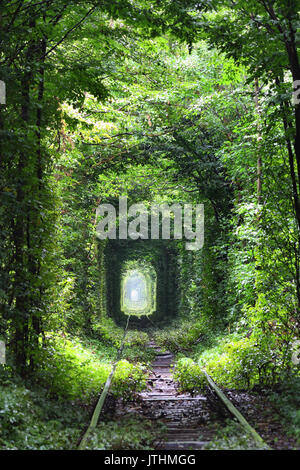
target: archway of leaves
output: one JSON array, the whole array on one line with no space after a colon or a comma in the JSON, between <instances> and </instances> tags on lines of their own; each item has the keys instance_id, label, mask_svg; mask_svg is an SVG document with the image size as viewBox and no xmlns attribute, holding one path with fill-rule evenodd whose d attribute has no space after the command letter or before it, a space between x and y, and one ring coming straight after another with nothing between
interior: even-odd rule
<instances>
[{"instance_id":1,"label":"archway of leaves","mask_svg":"<svg viewBox=\"0 0 300 470\"><path fill-rule=\"evenodd\" d=\"M126 324L128 314L133 315L130 322L132 327L148 328L151 324L166 323L177 314L179 301L178 274L178 252L175 244L165 240L109 240L104 251L106 279L106 314L113 319L117 324L122 325ZM141 290L145 288L144 294L145 302L140 304L140 308L131 308L130 294L126 302L126 285L129 278L132 278L131 286L139 280ZM131 293L137 289L132 288Z\"/></svg>"}]
</instances>

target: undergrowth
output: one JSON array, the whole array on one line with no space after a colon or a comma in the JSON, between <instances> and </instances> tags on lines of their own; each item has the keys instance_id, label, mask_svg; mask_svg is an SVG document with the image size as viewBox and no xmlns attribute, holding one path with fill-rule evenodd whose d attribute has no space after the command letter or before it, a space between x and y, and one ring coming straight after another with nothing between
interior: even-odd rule
<instances>
[{"instance_id":1,"label":"undergrowth","mask_svg":"<svg viewBox=\"0 0 300 470\"><path fill-rule=\"evenodd\" d=\"M105 423L101 423L89 438L85 449L102 450L149 450L153 449L153 442L160 434L160 426L156 424L155 429L152 421L136 416L123 416L120 421L112 421Z\"/></svg>"},{"instance_id":2,"label":"undergrowth","mask_svg":"<svg viewBox=\"0 0 300 470\"><path fill-rule=\"evenodd\" d=\"M71 450L76 449L80 438L86 428L90 418L91 407L84 406L79 400L71 400L50 398L47 390L32 384L25 386L23 381L17 376L12 374L11 369L0 366L0 449L5 450ZM108 420L106 416L102 415L98 426L92 436L87 448L92 449L148 449L157 433L150 422L136 417L122 418L118 421Z\"/></svg>"},{"instance_id":3,"label":"undergrowth","mask_svg":"<svg viewBox=\"0 0 300 470\"><path fill-rule=\"evenodd\" d=\"M205 369L208 374L221 386L236 389L252 389L255 387L273 387L279 383L292 373L295 374L300 373L298 369L290 363L290 349L281 350L274 344L269 337L267 341L263 339L243 337L239 334L232 334L216 338L215 345L206 349L201 349L199 354L194 353L193 358L179 357L176 363L175 376L183 389L188 390L202 389L204 379L201 371Z\"/></svg>"},{"instance_id":4,"label":"undergrowth","mask_svg":"<svg viewBox=\"0 0 300 470\"><path fill-rule=\"evenodd\" d=\"M205 450L262 450L265 448L259 446L251 437L236 421L228 420L225 425L225 426L219 429L218 430L214 438L205 448Z\"/></svg>"},{"instance_id":5,"label":"undergrowth","mask_svg":"<svg viewBox=\"0 0 300 470\"><path fill-rule=\"evenodd\" d=\"M300 377L294 377L278 385L274 391L268 393L269 398L280 415L288 434L295 439L299 446L300 444Z\"/></svg>"},{"instance_id":6,"label":"undergrowth","mask_svg":"<svg viewBox=\"0 0 300 470\"><path fill-rule=\"evenodd\" d=\"M201 319L194 319L175 321L169 326L163 329L154 331L154 338L156 343L164 349L167 349L176 354L187 353L192 354L197 346L205 341L206 345L208 343L213 334L203 316Z\"/></svg>"},{"instance_id":7,"label":"undergrowth","mask_svg":"<svg viewBox=\"0 0 300 470\"><path fill-rule=\"evenodd\" d=\"M205 382L202 372L203 368L220 386L236 389L249 389L265 387L273 388L277 384L282 382L287 377L299 375L299 368L291 362L292 349L290 339L279 342L275 334L267 332L264 336L254 331L240 328L231 333L223 329L209 329L204 322L183 322L180 328L171 332L168 338L168 332L157 333L158 342L176 353L175 376L183 390L191 391L203 389Z\"/></svg>"},{"instance_id":8,"label":"undergrowth","mask_svg":"<svg viewBox=\"0 0 300 470\"><path fill-rule=\"evenodd\" d=\"M48 338L47 345L39 359L39 367L36 373L36 379L47 388L50 396L57 396L70 399L78 399L86 403L90 403L100 392L111 370L112 364L116 354L115 348L104 346L102 344L86 340L84 343L77 338L69 338L51 334ZM130 398L134 392L140 391L144 388L146 383L145 364L137 362L134 364L125 359L123 359L118 362L115 374L112 382L111 393L115 396L121 396L125 398Z\"/></svg>"},{"instance_id":9,"label":"undergrowth","mask_svg":"<svg viewBox=\"0 0 300 470\"><path fill-rule=\"evenodd\" d=\"M8 450L32 450L63 449L68 450L74 448L83 428L87 422L89 414L87 409L72 401L50 399L46 389L36 387L33 389L29 386L26 387L19 377L13 375L8 369L4 370L2 366L0 382L0 424L1 428L0 437L0 448Z\"/></svg>"},{"instance_id":10,"label":"undergrowth","mask_svg":"<svg viewBox=\"0 0 300 470\"><path fill-rule=\"evenodd\" d=\"M149 336L147 332L129 329L126 336L125 343L125 347L123 353L123 357L129 361L151 362L153 358L152 352L146 347L149 341ZM109 347L113 347L115 351L120 347L124 334L124 329L116 325L116 324L110 317L101 318L101 322L98 322L93 325L93 331L95 335L95 344L97 344L106 345Z\"/></svg>"}]
</instances>

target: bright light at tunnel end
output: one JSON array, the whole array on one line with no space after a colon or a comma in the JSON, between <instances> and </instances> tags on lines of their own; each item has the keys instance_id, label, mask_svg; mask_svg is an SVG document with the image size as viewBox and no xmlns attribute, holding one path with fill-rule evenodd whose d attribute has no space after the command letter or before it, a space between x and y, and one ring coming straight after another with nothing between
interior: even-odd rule
<instances>
[{"instance_id":1,"label":"bright light at tunnel end","mask_svg":"<svg viewBox=\"0 0 300 470\"><path fill-rule=\"evenodd\" d=\"M141 239L149 239L156 240L160 238L160 231L162 240L169 240L172 238L176 240L186 239L185 248L188 250L198 250L202 248L204 243L204 204L186 204L174 203L171 205L165 204L153 204L149 211L143 203L132 204L129 208L127 202L127 197L119 197L118 217L119 223L117 225L117 213L116 209L113 205L108 203L99 205L96 211L96 215L98 222L96 229L97 237L102 240L107 239L130 239L134 240ZM173 225L173 237L171 237L171 220ZM161 217L161 231L160 228L160 215Z\"/></svg>"},{"instance_id":2,"label":"bright light at tunnel end","mask_svg":"<svg viewBox=\"0 0 300 470\"><path fill-rule=\"evenodd\" d=\"M135 301L135 302L139 300L139 298L138 291L134 289L132 289L132 291L130 293L130 297L131 301Z\"/></svg>"},{"instance_id":3,"label":"bright light at tunnel end","mask_svg":"<svg viewBox=\"0 0 300 470\"><path fill-rule=\"evenodd\" d=\"M125 266L125 267L122 273L121 286L121 297L120 301L121 311L127 315L134 315L139 317L151 315L156 309L156 284L157 280L154 268L150 265L146 265L136 261L133 266L131 262L131 267Z\"/></svg>"}]
</instances>

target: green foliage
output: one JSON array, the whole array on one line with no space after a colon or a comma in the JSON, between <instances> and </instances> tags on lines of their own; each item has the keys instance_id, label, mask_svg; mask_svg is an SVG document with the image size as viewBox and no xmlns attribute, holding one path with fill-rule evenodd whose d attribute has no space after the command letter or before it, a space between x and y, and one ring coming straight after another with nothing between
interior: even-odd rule
<instances>
[{"instance_id":1,"label":"green foliage","mask_svg":"<svg viewBox=\"0 0 300 470\"><path fill-rule=\"evenodd\" d=\"M154 337L157 344L162 347L175 353L183 352L186 350L190 350L197 344L198 344L204 340L209 332L209 327L203 318L199 320L181 320L178 326L178 321L169 326L159 330L155 330Z\"/></svg>"},{"instance_id":2,"label":"green foliage","mask_svg":"<svg viewBox=\"0 0 300 470\"><path fill-rule=\"evenodd\" d=\"M246 337L240 334L235 333L219 336L215 341L215 346L206 348L202 347L202 352L200 356L194 353L197 362L185 358L179 359L176 364L175 375L183 389L191 390L203 388L203 377L200 370L205 369L216 383L224 387L236 389L250 389L254 387L272 387L286 379L289 375L298 373L297 368L291 366L291 347L285 347L278 341L276 336L270 334L265 337L251 335L250 337Z\"/></svg>"},{"instance_id":3,"label":"green foliage","mask_svg":"<svg viewBox=\"0 0 300 470\"><path fill-rule=\"evenodd\" d=\"M114 347L114 351L120 347L124 334L124 330L120 327L117 326L113 319L106 316L102 316L101 319L93 324L93 330L95 333L97 338L94 342L99 345L99 340L103 346L106 345ZM146 362L153 356L146 351L145 351L147 344L149 341L149 336L147 332L129 329L125 339L125 349L122 356L132 361L133 359Z\"/></svg>"},{"instance_id":4,"label":"green foliage","mask_svg":"<svg viewBox=\"0 0 300 470\"><path fill-rule=\"evenodd\" d=\"M110 358L111 354L115 355L115 351L110 348L101 348L100 343L97 348L99 349L88 347L77 340L51 336L53 337L48 339L48 346L44 351L39 363L39 369L36 376L48 389L51 396L57 396L72 399L79 399L84 402L91 403L101 392L110 372L112 363ZM112 385L111 392L114 396L119 396L130 397L134 392L142 390L146 385L145 367L138 363L134 365L124 359L118 362Z\"/></svg>"},{"instance_id":5,"label":"green foliage","mask_svg":"<svg viewBox=\"0 0 300 470\"><path fill-rule=\"evenodd\" d=\"M85 449L100 450L149 450L153 449L153 441L158 438L159 431L159 427L155 429L152 422L136 416L125 416L121 421L115 422L101 423L89 438Z\"/></svg>"},{"instance_id":6,"label":"green foliage","mask_svg":"<svg viewBox=\"0 0 300 470\"><path fill-rule=\"evenodd\" d=\"M225 425L225 426L218 430L217 434L209 444L204 448L207 450L264 450L264 448L258 446L257 442L247 433L243 429L240 424L234 421L228 420Z\"/></svg>"},{"instance_id":7,"label":"green foliage","mask_svg":"<svg viewBox=\"0 0 300 470\"><path fill-rule=\"evenodd\" d=\"M182 358L177 361L176 366L174 370L174 378L179 382L181 390L188 391L192 393L196 391L204 391L205 387L207 383L205 376L202 371L201 367L197 364L190 358Z\"/></svg>"},{"instance_id":8,"label":"green foliage","mask_svg":"<svg viewBox=\"0 0 300 470\"><path fill-rule=\"evenodd\" d=\"M295 439L299 444L300 440L300 409L299 405L300 389L300 381L299 377L294 377L282 383L272 392L268 395L270 399L279 413L282 421L283 421L289 435Z\"/></svg>"},{"instance_id":9,"label":"green foliage","mask_svg":"<svg viewBox=\"0 0 300 470\"><path fill-rule=\"evenodd\" d=\"M105 0L100 4L57 0L37 5L28 0L20 2L1 2L0 11L2 29L0 67L7 90L7 105L0 105L0 230L0 333L9 346L9 362L25 377L30 375L48 387L50 395L90 403L101 391L122 338L124 317L120 309L120 283L125 263L151 264L157 275L157 309L152 316L154 323L162 320L172 328L154 332L157 343L179 355L175 373L183 389L203 389L203 366L221 386L238 388L273 387L288 376L299 376L291 361L290 343L299 336L300 300L300 171L300 105L291 105L292 81L300 80L298 49L299 2L227 0L192 2ZM118 197L127 195L131 203L205 203L205 245L201 251L190 253L178 241L96 242L96 207L102 202L116 203ZM61 442L55 441L54 433L63 426L57 416L34 430L34 416L41 411L25 387L14 381L7 385L7 400L1 395L5 418L4 447L48 448L44 436L49 432L49 445L68 448L78 429L60 433ZM133 329L127 336L123 359L119 364L111 392L116 396L128 397L145 386L145 362L152 358L145 350L150 335ZM129 446L113 425L94 435L93 446ZM137 447L149 446L150 438L146 431L144 443L138 439L139 424L131 423L131 438ZM32 432L27 443L24 433L26 420ZM18 402L30 408L24 415ZM290 418L298 424L291 405Z\"/></svg>"},{"instance_id":10,"label":"green foliage","mask_svg":"<svg viewBox=\"0 0 300 470\"><path fill-rule=\"evenodd\" d=\"M0 447L3 450L45 450L58 449L63 450L74 449L84 426L88 419L88 411L81 407L78 403L62 401L57 401L49 399L45 390L35 388L34 390L25 387L20 380L6 373L2 374L0 388L0 422L1 426Z\"/></svg>"},{"instance_id":11,"label":"green foliage","mask_svg":"<svg viewBox=\"0 0 300 470\"><path fill-rule=\"evenodd\" d=\"M43 388L32 387L26 388L22 382L8 372L2 371L0 390L0 423L1 427L0 444L0 449L5 450L75 450L79 439L89 420L90 410L77 399L73 401L63 399L57 400L49 398L49 393ZM110 421L103 415L100 423L90 439L87 448L94 449L151 449L152 441L157 438L160 431L158 426L155 430L152 423L135 416L125 417L118 421Z\"/></svg>"}]
</instances>

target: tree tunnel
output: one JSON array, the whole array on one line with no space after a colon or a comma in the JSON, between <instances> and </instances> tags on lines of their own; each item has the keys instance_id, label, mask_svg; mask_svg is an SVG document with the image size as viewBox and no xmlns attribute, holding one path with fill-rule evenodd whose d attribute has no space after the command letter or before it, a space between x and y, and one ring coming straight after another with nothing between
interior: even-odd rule
<instances>
[{"instance_id":1,"label":"tree tunnel","mask_svg":"<svg viewBox=\"0 0 300 470\"><path fill-rule=\"evenodd\" d=\"M176 247L172 242L164 240L109 240L104 251L106 278L106 313L120 326L124 326L129 314L131 318L130 324L135 327L147 328L154 324L166 323L177 314L178 306L178 255Z\"/></svg>"}]
</instances>

